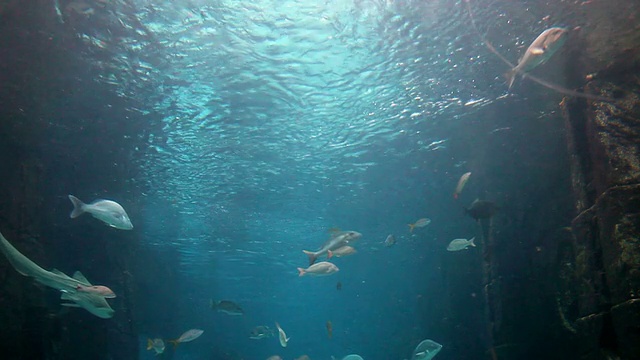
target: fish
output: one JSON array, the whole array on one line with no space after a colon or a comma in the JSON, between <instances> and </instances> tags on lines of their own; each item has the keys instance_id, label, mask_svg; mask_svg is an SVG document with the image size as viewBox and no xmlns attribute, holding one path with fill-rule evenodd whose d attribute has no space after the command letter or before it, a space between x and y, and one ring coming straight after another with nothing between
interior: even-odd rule
<instances>
[{"instance_id":1,"label":"fish","mask_svg":"<svg viewBox=\"0 0 640 360\"><path fill-rule=\"evenodd\" d=\"M460 238L461 239L455 239L451 241L447 247L447 251L458 251L468 249L469 246L474 247L476 247L475 242L474 244L475 237L474 237L469 240Z\"/></svg>"},{"instance_id":2,"label":"fish","mask_svg":"<svg viewBox=\"0 0 640 360\"><path fill-rule=\"evenodd\" d=\"M496 213L499 208L494 202L476 199L469 207L464 209L465 214L466 214L478 221L481 219L487 219L492 217Z\"/></svg>"},{"instance_id":3,"label":"fish","mask_svg":"<svg viewBox=\"0 0 640 360\"><path fill-rule=\"evenodd\" d=\"M311 360L309 356L307 355L303 355L299 357L294 360Z\"/></svg>"},{"instance_id":4,"label":"fish","mask_svg":"<svg viewBox=\"0 0 640 360\"><path fill-rule=\"evenodd\" d=\"M211 299L210 304L211 309L231 315L237 316L244 315L243 309L238 305L232 301L224 300L216 302Z\"/></svg>"},{"instance_id":5,"label":"fish","mask_svg":"<svg viewBox=\"0 0 640 360\"><path fill-rule=\"evenodd\" d=\"M411 234L413 232L414 228L421 228L426 226L430 224L431 222L432 221L428 218L421 218L414 223L412 224L407 224L409 225Z\"/></svg>"},{"instance_id":6,"label":"fish","mask_svg":"<svg viewBox=\"0 0 640 360\"><path fill-rule=\"evenodd\" d=\"M113 317L115 312L106 301L104 296L90 292L77 291L78 286L90 287L94 286L77 270L71 278L55 268L50 271L45 270L26 257L10 244L6 238L0 233L0 251L5 255L9 262L17 272L24 276L31 277L37 282L62 292L61 299L67 301L71 301L71 303L61 303L62 306L83 308L95 316L105 319Z\"/></svg>"},{"instance_id":7,"label":"fish","mask_svg":"<svg viewBox=\"0 0 640 360\"><path fill-rule=\"evenodd\" d=\"M297 268L300 277L305 275L318 276L327 276L339 271L339 268L335 264L328 262L320 262L310 266L306 269L301 268Z\"/></svg>"},{"instance_id":8,"label":"fish","mask_svg":"<svg viewBox=\"0 0 640 360\"><path fill-rule=\"evenodd\" d=\"M339 248L333 251L333 256L337 257L341 257L351 255L357 253L356 249L350 246L346 245Z\"/></svg>"},{"instance_id":9,"label":"fish","mask_svg":"<svg viewBox=\"0 0 640 360\"><path fill-rule=\"evenodd\" d=\"M396 244L396 240L394 235L393 234L389 234L391 235L388 235L384 242L384 246L386 247L390 247Z\"/></svg>"},{"instance_id":10,"label":"fish","mask_svg":"<svg viewBox=\"0 0 640 360\"><path fill-rule=\"evenodd\" d=\"M458 199L458 198L464 187L468 181L472 173L471 172L467 172L462 175L458 181L458 182L453 195L454 199Z\"/></svg>"},{"instance_id":11,"label":"fish","mask_svg":"<svg viewBox=\"0 0 640 360\"><path fill-rule=\"evenodd\" d=\"M84 203L73 195L67 195L74 206L74 208L70 215L71 218L76 218L86 212L110 226L122 230L130 230L134 228L126 212L122 206L116 202L109 200L105 200L99 199L89 204Z\"/></svg>"},{"instance_id":12,"label":"fish","mask_svg":"<svg viewBox=\"0 0 640 360\"><path fill-rule=\"evenodd\" d=\"M165 349L165 344L163 340L159 338L151 339L149 338L147 341L147 350L151 350L155 351L155 355L159 355L163 353Z\"/></svg>"},{"instance_id":13,"label":"fish","mask_svg":"<svg viewBox=\"0 0 640 360\"><path fill-rule=\"evenodd\" d=\"M330 320L326 322L326 327L329 340L330 339L332 338L332 333L333 329L332 327L332 323Z\"/></svg>"},{"instance_id":14,"label":"fish","mask_svg":"<svg viewBox=\"0 0 640 360\"><path fill-rule=\"evenodd\" d=\"M116 296L114 292L109 288L105 286L99 285L89 286L85 286L80 284L79 283L75 289L79 292L88 292L101 296L105 298L115 298Z\"/></svg>"},{"instance_id":15,"label":"fish","mask_svg":"<svg viewBox=\"0 0 640 360\"><path fill-rule=\"evenodd\" d=\"M286 347L288 342L291 339L287 337L285 332L281 327L278 322L275 322L276 327L278 331L278 336L280 344L282 347Z\"/></svg>"},{"instance_id":16,"label":"fish","mask_svg":"<svg viewBox=\"0 0 640 360\"><path fill-rule=\"evenodd\" d=\"M518 62L518 64L505 74L509 85L509 89L511 89L515 80L516 75L519 73L524 75L531 70L544 63L553 56L554 53L563 45L567 38L568 30L560 27L553 27L543 31L530 45Z\"/></svg>"},{"instance_id":17,"label":"fish","mask_svg":"<svg viewBox=\"0 0 640 360\"><path fill-rule=\"evenodd\" d=\"M342 284L339 280L336 285L336 288L338 291L342 290Z\"/></svg>"},{"instance_id":18,"label":"fish","mask_svg":"<svg viewBox=\"0 0 640 360\"><path fill-rule=\"evenodd\" d=\"M411 360L429 360L436 356L442 348L442 345L430 339L426 339L421 342L415 349L411 358Z\"/></svg>"},{"instance_id":19,"label":"fish","mask_svg":"<svg viewBox=\"0 0 640 360\"><path fill-rule=\"evenodd\" d=\"M348 245L357 240L363 235L355 231L344 231L342 232L337 232L332 235L330 239L325 242L320 249L314 252L305 250L302 251L309 257L309 265L313 265L318 258L319 257L324 254L328 254L328 258L331 258L333 255L333 251L341 247Z\"/></svg>"},{"instance_id":20,"label":"fish","mask_svg":"<svg viewBox=\"0 0 640 360\"><path fill-rule=\"evenodd\" d=\"M268 327L269 326L256 326L250 331L249 338L252 339L257 340L269 337L273 337L275 335L273 330Z\"/></svg>"},{"instance_id":21,"label":"fish","mask_svg":"<svg viewBox=\"0 0 640 360\"><path fill-rule=\"evenodd\" d=\"M192 329L185 331L180 337L174 340L169 340L169 342L173 344L174 348L175 349L180 343L184 343L192 341L198 338L202 335L204 331L199 329Z\"/></svg>"},{"instance_id":22,"label":"fish","mask_svg":"<svg viewBox=\"0 0 640 360\"><path fill-rule=\"evenodd\" d=\"M278 355L273 355L269 357L265 360L284 360Z\"/></svg>"}]
</instances>

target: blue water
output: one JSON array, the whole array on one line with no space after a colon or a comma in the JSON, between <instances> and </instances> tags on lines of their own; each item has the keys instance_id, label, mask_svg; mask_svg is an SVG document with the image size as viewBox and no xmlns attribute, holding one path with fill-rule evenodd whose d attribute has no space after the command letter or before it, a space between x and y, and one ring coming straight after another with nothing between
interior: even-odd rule
<instances>
[{"instance_id":1,"label":"blue water","mask_svg":"<svg viewBox=\"0 0 640 360\"><path fill-rule=\"evenodd\" d=\"M277 353L287 360L306 354L315 360L357 353L367 359L405 359L422 339L431 339L445 345L438 359L456 359L468 347L484 353L488 336L476 330L463 339L445 330L452 312L468 314L462 328L480 329L484 326L479 252L448 253L445 248L453 238L479 236L476 222L462 214L462 208L479 196L503 202L510 189L526 187L526 175L504 168L504 184L489 184L484 181L483 154L490 149L503 148L506 165L550 157L563 130L555 107L561 95L522 80L508 97L501 75L508 68L484 47L462 1L348 1L344 0L164 1L136 0L97 6L93 15L63 15L85 45L77 54L88 66L78 75L125 100L129 107L117 113L118 118L100 118L105 124L141 127L140 138L110 139L114 146L136 142L127 166L142 169L124 181L135 184L136 193L109 193L107 189L84 189L84 195L116 199L127 209L141 242L132 273L138 285L135 308L141 360L158 358L145 349L147 338L175 338L191 327L205 330L201 338L165 352L163 359L264 359ZM558 23L577 25L568 5L499 1L473 5L480 29L504 55L515 62L525 46L543 29ZM354 256L334 260L341 271L325 278L298 277L296 268L308 265L303 249L314 250L329 237L328 229L336 227L363 233ZM284 349L275 338L251 341L247 334L256 325L274 326L277 320L292 339ZM209 300L233 300L247 312L243 317L235 317L209 310ZM468 170L474 174L457 203L451 198L458 178ZM407 224L425 216L433 223L410 234ZM109 140L108 125L102 134L88 134L84 142ZM87 107L107 108L112 105L87 95ZM382 244L388 234L396 234L397 245L386 249ZM463 269L464 277L446 278L452 268ZM333 338L327 338L326 321L333 323ZM120 232L113 230L113 241L119 241ZM452 288L459 296L448 298Z\"/></svg>"}]
</instances>

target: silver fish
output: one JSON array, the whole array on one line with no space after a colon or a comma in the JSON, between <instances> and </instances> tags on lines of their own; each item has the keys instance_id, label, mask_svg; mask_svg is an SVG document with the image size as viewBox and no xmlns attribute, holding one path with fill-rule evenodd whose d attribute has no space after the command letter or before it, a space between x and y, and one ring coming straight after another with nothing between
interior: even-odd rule
<instances>
[{"instance_id":1,"label":"silver fish","mask_svg":"<svg viewBox=\"0 0 640 360\"><path fill-rule=\"evenodd\" d=\"M309 275L314 276L327 276L339 271L338 267L334 264L329 262L319 262L310 266L306 269L301 268L297 268L298 272L299 272L299 276Z\"/></svg>"},{"instance_id":2,"label":"silver fish","mask_svg":"<svg viewBox=\"0 0 640 360\"><path fill-rule=\"evenodd\" d=\"M96 200L90 204L86 204L74 196L72 195L67 195L74 206L74 208L70 215L71 218L75 218L85 213L89 213L94 217L102 221L108 225L115 228L125 230L131 230L133 226L126 212L122 206L116 202L109 200Z\"/></svg>"},{"instance_id":3,"label":"silver fish","mask_svg":"<svg viewBox=\"0 0 640 360\"><path fill-rule=\"evenodd\" d=\"M385 247L390 247L396 244L396 240L393 234L389 234L391 235L388 235L384 242Z\"/></svg>"},{"instance_id":4,"label":"silver fish","mask_svg":"<svg viewBox=\"0 0 640 360\"><path fill-rule=\"evenodd\" d=\"M430 224L431 222L432 221L428 218L420 218L422 219L418 219L415 223L411 224L408 224L411 233L413 232L414 228L421 228L426 226Z\"/></svg>"},{"instance_id":5,"label":"silver fish","mask_svg":"<svg viewBox=\"0 0 640 360\"><path fill-rule=\"evenodd\" d=\"M455 239L451 241L447 247L447 251L457 251L464 250L471 246L472 247L476 247L475 242L474 244L475 237L474 237L469 240L465 239Z\"/></svg>"},{"instance_id":6,"label":"silver fish","mask_svg":"<svg viewBox=\"0 0 640 360\"><path fill-rule=\"evenodd\" d=\"M347 245L349 245L353 242L359 239L363 235L355 231L336 232L330 239L326 241L320 249L314 252L305 250L302 251L309 257L309 264L313 265L317 259L317 258L326 253L328 254L328 258L332 258L332 251Z\"/></svg>"},{"instance_id":7,"label":"silver fish","mask_svg":"<svg viewBox=\"0 0 640 360\"><path fill-rule=\"evenodd\" d=\"M471 172L467 172L460 177L453 195L454 199L458 199L458 198L464 187L468 181L472 173Z\"/></svg>"},{"instance_id":8,"label":"silver fish","mask_svg":"<svg viewBox=\"0 0 640 360\"><path fill-rule=\"evenodd\" d=\"M279 341L282 347L286 347L288 342L291 339L287 337L285 332L284 331L277 322L275 324L278 331L279 337Z\"/></svg>"},{"instance_id":9,"label":"silver fish","mask_svg":"<svg viewBox=\"0 0 640 360\"><path fill-rule=\"evenodd\" d=\"M518 73L524 74L547 61L564 43L566 41L568 30L560 27L553 27L544 31L533 41L515 67L510 70L505 76L509 84L509 90L512 86Z\"/></svg>"}]
</instances>

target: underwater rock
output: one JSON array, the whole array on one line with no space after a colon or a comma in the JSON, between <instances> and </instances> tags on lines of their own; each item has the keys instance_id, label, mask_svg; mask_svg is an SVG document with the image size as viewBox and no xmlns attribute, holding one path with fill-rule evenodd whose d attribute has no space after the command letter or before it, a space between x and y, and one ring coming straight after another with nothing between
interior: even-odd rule
<instances>
[{"instance_id":1,"label":"underwater rock","mask_svg":"<svg viewBox=\"0 0 640 360\"><path fill-rule=\"evenodd\" d=\"M635 359L639 358L640 352L640 331L638 331L640 322L640 299L633 299L621 304L614 306L611 311L612 323L615 334L620 356L626 359Z\"/></svg>"}]
</instances>

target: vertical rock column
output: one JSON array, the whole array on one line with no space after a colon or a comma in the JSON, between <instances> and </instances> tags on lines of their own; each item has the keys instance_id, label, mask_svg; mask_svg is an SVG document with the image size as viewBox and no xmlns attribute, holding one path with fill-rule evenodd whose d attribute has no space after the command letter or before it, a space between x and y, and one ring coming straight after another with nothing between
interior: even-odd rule
<instances>
[{"instance_id":1,"label":"vertical rock column","mask_svg":"<svg viewBox=\"0 0 640 360\"><path fill-rule=\"evenodd\" d=\"M616 103L598 102L589 103L580 99L565 102L563 108L569 139L569 150L572 155L572 177L578 215L572 222L575 260L569 264L574 272L571 286L562 290L572 296L560 307L561 315L566 316L569 307L575 308L578 319L565 319L567 326L573 330L582 341L582 359L597 359L615 356L625 359L640 359L640 99L639 95L640 79L636 75L589 84L591 93L596 87L604 96L623 95ZM619 74L637 74L637 67L615 71Z\"/></svg>"}]
</instances>

